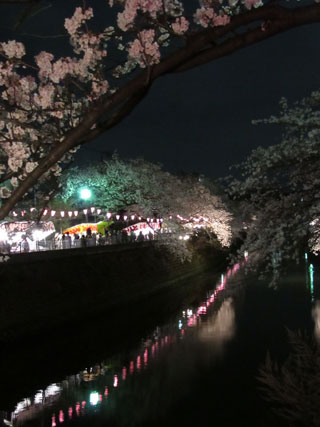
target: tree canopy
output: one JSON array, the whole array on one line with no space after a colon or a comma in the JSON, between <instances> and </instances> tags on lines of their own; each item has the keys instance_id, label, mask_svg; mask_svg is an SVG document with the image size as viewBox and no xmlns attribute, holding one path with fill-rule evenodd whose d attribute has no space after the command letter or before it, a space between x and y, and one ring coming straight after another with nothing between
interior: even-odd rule
<instances>
[{"instance_id":1,"label":"tree canopy","mask_svg":"<svg viewBox=\"0 0 320 427\"><path fill-rule=\"evenodd\" d=\"M72 16L65 19L64 26L73 50L72 55L56 58L52 53L41 50L32 60L26 53L26 47L20 42L13 40L4 41L0 45L1 62L0 67L0 148L1 162L0 167L1 197L0 218L4 218L32 187L52 176L59 176L64 165L69 163L78 147L90 141L122 121L144 97L153 83L164 74L184 71L216 59L295 27L320 21L320 5L316 3L292 6L283 6L274 2L265 4L259 0L229 1L199 0L200 3L174 0L110 0L106 7L114 8L117 18L113 25L108 24L103 28L98 28L95 22L94 11L91 7L77 7ZM4 1L0 3L22 3L19 1ZM24 1L33 5L40 2Z\"/></svg>"},{"instance_id":2,"label":"tree canopy","mask_svg":"<svg viewBox=\"0 0 320 427\"><path fill-rule=\"evenodd\" d=\"M161 166L140 159L125 161L120 160L116 155L113 158L100 164L83 169L71 168L60 177L61 191L58 197L70 206L79 207L79 190L84 187L89 188L92 192L90 203L97 207L107 209L112 212L123 210L146 217L165 217L165 221L170 223L170 228L177 226L184 227L192 223L205 225L205 227L215 234L222 245L226 246L230 243L231 235L231 230L230 226L231 216L221 198L215 195L194 176L178 177L162 170Z\"/></svg>"},{"instance_id":3,"label":"tree canopy","mask_svg":"<svg viewBox=\"0 0 320 427\"><path fill-rule=\"evenodd\" d=\"M265 148L257 148L240 167L242 178L236 179L230 178L229 187L229 195L240 203L242 214L251 219L248 225L246 242L242 250L249 250L252 255L257 254L260 261L276 273L283 261L293 259L298 261L301 256L301 252L310 250L316 252L320 251L320 230L319 226L320 210L320 129L319 125L320 111L320 92L314 92L308 97L290 106L285 99L281 100L281 114L259 122L270 124L276 124L283 127L283 134L281 143Z\"/></svg>"}]
</instances>

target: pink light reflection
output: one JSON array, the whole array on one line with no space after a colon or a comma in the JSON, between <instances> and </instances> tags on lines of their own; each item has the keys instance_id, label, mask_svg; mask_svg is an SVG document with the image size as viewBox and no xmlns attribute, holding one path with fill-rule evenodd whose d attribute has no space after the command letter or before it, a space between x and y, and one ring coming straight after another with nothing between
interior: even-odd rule
<instances>
[{"instance_id":1,"label":"pink light reflection","mask_svg":"<svg viewBox=\"0 0 320 427\"><path fill-rule=\"evenodd\" d=\"M125 380L126 380L127 372L127 368L125 367L123 367L122 372L122 379Z\"/></svg>"},{"instance_id":2,"label":"pink light reflection","mask_svg":"<svg viewBox=\"0 0 320 427\"><path fill-rule=\"evenodd\" d=\"M104 396L107 397L109 392L109 391L107 386L105 387Z\"/></svg>"},{"instance_id":3,"label":"pink light reflection","mask_svg":"<svg viewBox=\"0 0 320 427\"><path fill-rule=\"evenodd\" d=\"M147 366L148 362L148 351L149 350L145 349L143 358L144 360L144 365Z\"/></svg>"},{"instance_id":4,"label":"pink light reflection","mask_svg":"<svg viewBox=\"0 0 320 427\"><path fill-rule=\"evenodd\" d=\"M129 371L131 375L134 371L134 362L132 361L131 360L129 370Z\"/></svg>"},{"instance_id":5,"label":"pink light reflection","mask_svg":"<svg viewBox=\"0 0 320 427\"><path fill-rule=\"evenodd\" d=\"M68 416L70 420L72 417L73 412L73 408L71 407L69 407L68 412Z\"/></svg>"},{"instance_id":6,"label":"pink light reflection","mask_svg":"<svg viewBox=\"0 0 320 427\"><path fill-rule=\"evenodd\" d=\"M141 366L141 356L139 355L137 356L137 360L136 364L137 370L140 370Z\"/></svg>"},{"instance_id":7,"label":"pink light reflection","mask_svg":"<svg viewBox=\"0 0 320 427\"><path fill-rule=\"evenodd\" d=\"M59 422L62 423L64 422L64 414L62 410L60 410L59 415Z\"/></svg>"},{"instance_id":8,"label":"pink light reflection","mask_svg":"<svg viewBox=\"0 0 320 427\"><path fill-rule=\"evenodd\" d=\"M51 423L52 427L56 427L56 422L55 415L53 415L52 418L52 425Z\"/></svg>"},{"instance_id":9,"label":"pink light reflection","mask_svg":"<svg viewBox=\"0 0 320 427\"><path fill-rule=\"evenodd\" d=\"M76 404L76 412L79 417L80 414L80 404L78 401Z\"/></svg>"}]
</instances>

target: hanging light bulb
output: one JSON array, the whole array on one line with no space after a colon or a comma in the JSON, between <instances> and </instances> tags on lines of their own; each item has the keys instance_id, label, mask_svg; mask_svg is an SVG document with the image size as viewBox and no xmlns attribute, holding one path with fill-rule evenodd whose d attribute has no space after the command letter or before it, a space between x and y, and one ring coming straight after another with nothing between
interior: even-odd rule
<instances>
[{"instance_id":1,"label":"hanging light bulb","mask_svg":"<svg viewBox=\"0 0 320 427\"><path fill-rule=\"evenodd\" d=\"M56 212L55 210L51 210L51 215L52 217L55 216Z\"/></svg>"},{"instance_id":2,"label":"hanging light bulb","mask_svg":"<svg viewBox=\"0 0 320 427\"><path fill-rule=\"evenodd\" d=\"M72 215L72 211L68 211L68 216L71 217Z\"/></svg>"},{"instance_id":3,"label":"hanging light bulb","mask_svg":"<svg viewBox=\"0 0 320 427\"><path fill-rule=\"evenodd\" d=\"M120 215L116 215L116 219L119 220L120 219Z\"/></svg>"},{"instance_id":4,"label":"hanging light bulb","mask_svg":"<svg viewBox=\"0 0 320 427\"><path fill-rule=\"evenodd\" d=\"M131 220L134 220L135 219L135 215L131 215Z\"/></svg>"},{"instance_id":5,"label":"hanging light bulb","mask_svg":"<svg viewBox=\"0 0 320 427\"><path fill-rule=\"evenodd\" d=\"M66 216L65 215L65 212L64 211L60 211L61 218L62 217Z\"/></svg>"},{"instance_id":6,"label":"hanging light bulb","mask_svg":"<svg viewBox=\"0 0 320 427\"><path fill-rule=\"evenodd\" d=\"M78 215L78 211L76 211L78 210L74 211L74 216L77 217Z\"/></svg>"},{"instance_id":7,"label":"hanging light bulb","mask_svg":"<svg viewBox=\"0 0 320 427\"><path fill-rule=\"evenodd\" d=\"M46 214L47 216L48 211L46 208L43 212L44 217Z\"/></svg>"},{"instance_id":8,"label":"hanging light bulb","mask_svg":"<svg viewBox=\"0 0 320 427\"><path fill-rule=\"evenodd\" d=\"M88 212L88 209L83 209L83 212L86 216Z\"/></svg>"},{"instance_id":9,"label":"hanging light bulb","mask_svg":"<svg viewBox=\"0 0 320 427\"><path fill-rule=\"evenodd\" d=\"M95 210L95 207L91 207L90 210L92 214Z\"/></svg>"},{"instance_id":10,"label":"hanging light bulb","mask_svg":"<svg viewBox=\"0 0 320 427\"><path fill-rule=\"evenodd\" d=\"M97 214L100 215L101 211L101 209L97 209Z\"/></svg>"},{"instance_id":11,"label":"hanging light bulb","mask_svg":"<svg viewBox=\"0 0 320 427\"><path fill-rule=\"evenodd\" d=\"M106 215L108 219L110 219L112 215L110 212L107 212L107 215Z\"/></svg>"},{"instance_id":12,"label":"hanging light bulb","mask_svg":"<svg viewBox=\"0 0 320 427\"><path fill-rule=\"evenodd\" d=\"M127 220L128 216L127 215L123 215L125 216L123 217L125 221Z\"/></svg>"}]
</instances>

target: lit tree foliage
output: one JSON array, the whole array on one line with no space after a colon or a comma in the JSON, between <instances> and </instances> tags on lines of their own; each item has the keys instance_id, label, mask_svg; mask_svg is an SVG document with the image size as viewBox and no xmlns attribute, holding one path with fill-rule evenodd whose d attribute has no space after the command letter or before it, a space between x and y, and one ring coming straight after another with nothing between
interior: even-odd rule
<instances>
[{"instance_id":1,"label":"lit tree foliage","mask_svg":"<svg viewBox=\"0 0 320 427\"><path fill-rule=\"evenodd\" d=\"M242 213L252 219L247 230L247 237L243 250L248 250L253 256L254 262L258 259L265 264L276 273L285 260L294 259L299 262L301 251L311 250L319 253L320 246L319 242L320 196L320 92L313 92L310 97L302 100L290 108L285 99L281 100L282 111L279 117L274 116L261 122L281 125L285 127L281 143L267 148L259 148L253 151L250 157L240 166L243 173L243 179L231 179L229 188L229 192L232 197L240 202Z\"/></svg>"},{"instance_id":2,"label":"lit tree foliage","mask_svg":"<svg viewBox=\"0 0 320 427\"><path fill-rule=\"evenodd\" d=\"M1 195L0 219L4 218L16 204L36 184L52 175L59 175L64 164L71 162L73 153L80 145L88 142L122 121L143 98L154 81L166 73L181 72L216 59L295 27L320 21L320 5L315 3L303 6L286 7L275 3L265 4L260 0L232 0L226 1L202 0L190 11L194 3L176 0L109 0L105 6L117 8L117 22L100 30L96 29L93 9L89 7L77 7L73 15L65 19L64 26L73 49L73 55L57 58L50 52L40 51L31 62L27 59L25 46L20 42L11 40L0 43L0 137L1 163L0 169ZM33 6L42 2L23 0L4 0L0 3L24 3ZM116 48L120 55L112 54ZM113 84L117 77L120 83Z\"/></svg>"},{"instance_id":3,"label":"lit tree foliage","mask_svg":"<svg viewBox=\"0 0 320 427\"><path fill-rule=\"evenodd\" d=\"M162 170L160 165L151 163L140 159L124 162L114 155L113 158L98 165L89 167L80 171L79 168L73 168L61 176L61 199L69 205L79 206L79 190L84 187L92 189L93 197L91 203L98 207L106 208L111 211L123 209L145 216L172 217L170 228L181 228L189 223L194 223L193 218L204 218L208 230L214 232L222 245L226 246L230 243L231 233L230 225L231 217L220 198L213 194L196 178L192 176L178 177Z\"/></svg>"}]
</instances>

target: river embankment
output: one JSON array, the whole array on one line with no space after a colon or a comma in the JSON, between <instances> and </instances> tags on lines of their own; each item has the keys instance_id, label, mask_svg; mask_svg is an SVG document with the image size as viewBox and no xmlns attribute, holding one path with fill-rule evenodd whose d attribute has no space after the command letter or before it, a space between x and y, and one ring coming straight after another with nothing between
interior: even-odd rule
<instances>
[{"instance_id":1,"label":"river embankment","mask_svg":"<svg viewBox=\"0 0 320 427\"><path fill-rule=\"evenodd\" d=\"M192 261L182 263L171 255L165 246L157 246L152 241L136 244L108 246L80 249L11 255L9 262L0 264L0 343L12 343L78 325L93 317L97 317L112 311L130 309L136 304L165 293L174 288L182 287L191 282L185 280L194 278L208 271L221 271L226 265L227 252L207 247L203 250L195 252Z\"/></svg>"}]
</instances>

